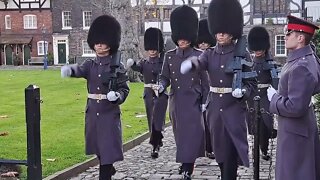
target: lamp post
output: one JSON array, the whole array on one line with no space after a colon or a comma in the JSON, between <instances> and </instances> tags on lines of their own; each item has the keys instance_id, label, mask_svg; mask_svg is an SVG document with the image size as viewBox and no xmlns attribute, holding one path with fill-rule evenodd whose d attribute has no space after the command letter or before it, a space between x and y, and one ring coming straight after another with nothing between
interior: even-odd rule
<instances>
[{"instance_id":1,"label":"lamp post","mask_svg":"<svg viewBox=\"0 0 320 180\"><path fill-rule=\"evenodd\" d=\"M47 58L46 45L45 41L46 29L44 25L42 27L43 40L43 44L44 58L43 63L44 61L44 70L48 69L47 68L47 62L48 64Z\"/></svg>"}]
</instances>

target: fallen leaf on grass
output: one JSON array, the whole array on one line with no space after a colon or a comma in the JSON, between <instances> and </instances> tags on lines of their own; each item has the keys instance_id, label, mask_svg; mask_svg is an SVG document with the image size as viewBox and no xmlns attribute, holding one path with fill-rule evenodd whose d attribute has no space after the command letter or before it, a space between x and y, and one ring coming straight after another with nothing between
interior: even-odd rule
<instances>
[{"instance_id":1,"label":"fallen leaf on grass","mask_svg":"<svg viewBox=\"0 0 320 180\"><path fill-rule=\"evenodd\" d=\"M127 125L125 125L126 127L131 128L133 126Z\"/></svg>"},{"instance_id":2,"label":"fallen leaf on grass","mask_svg":"<svg viewBox=\"0 0 320 180\"><path fill-rule=\"evenodd\" d=\"M20 173L13 171L9 171L11 172L3 173L2 172L1 177L15 177Z\"/></svg>"},{"instance_id":3,"label":"fallen leaf on grass","mask_svg":"<svg viewBox=\"0 0 320 180\"><path fill-rule=\"evenodd\" d=\"M0 132L0 136L5 136L9 135L9 132Z\"/></svg>"},{"instance_id":4,"label":"fallen leaf on grass","mask_svg":"<svg viewBox=\"0 0 320 180\"><path fill-rule=\"evenodd\" d=\"M3 119L8 118L8 115L0 115L0 119Z\"/></svg>"},{"instance_id":5,"label":"fallen leaf on grass","mask_svg":"<svg viewBox=\"0 0 320 180\"><path fill-rule=\"evenodd\" d=\"M57 159L46 159L48 161L53 162Z\"/></svg>"},{"instance_id":6,"label":"fallen leaf on grass","mask_svg":"<svg viewBox=\"0 0 320 180\"><path fill-rule=\"evenodd\" d=\"M144 114L139 114L141 115L137 115L134 117L139 118L146 117L146 115Z\"/></svg>"}]
</instances>

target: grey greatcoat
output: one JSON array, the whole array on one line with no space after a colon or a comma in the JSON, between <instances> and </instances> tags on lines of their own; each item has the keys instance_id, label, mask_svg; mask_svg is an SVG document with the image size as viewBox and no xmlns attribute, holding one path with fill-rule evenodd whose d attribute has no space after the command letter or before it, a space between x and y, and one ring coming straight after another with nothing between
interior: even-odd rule
<instances>
[{"instance_id":1,"label":"grey greatcoat","mask_svg":"<svg viewBox=\"0 0 320 180\"><path fill-rule=\"evenodd\" d=\"M277 146L276 169L276 180L299 180L303 179L308 180L320 180L320 147L319 136L313 107L310 103L312 96L320 92L320 66L316 59L309 44L307 46L293 51L289 53L287 61L282 70L281 73L278 91L272 98L270 105L270 112L274 113L278 115L278 137Z\"/></svg>"},{"instance_id":2,"label":"grey greatcoat","mask_svg":"<svg viewBox=\"0 0 320 180\"><path fill-rule=\"evenodd\" d=\"M195 163L196 158L204 156L205 147L204 140L204 129L203 118L200 106L205 103L207 96L209 87L208 84L208 77L206 72L192 72L182 75L180 72L181 63L187 58L191 56L199 56L202 52L190 47L186 49L177 48L167 52L165 58L161 75L161 83L167 88L171 83L171 88L169 94L169 109L170 119L172 123L177 149L176 161L182 163Z\"/></svg>"},{"instance_id":3,"label":"grey greatcoat","mask_svg":"<svg viewBox=\"0 0 320 180\"><path fill-rule=\"evenodd\" d=\"M157 131L162 131L163 126L165 122L166 111L168 102L168 96L164 93L160 94L158 98L152 88L148 87L145 87L143 96L147 115L149 129L150 133L152 129L152 125ZM136 71L140 72L143 76L145 85L146 84L158 84L160 74L163 63L159 57L149 57L147 61L146 59L140 61L138 64L134 63L134 64L131 68L135 71Z\"/></svg>"},{"instance_id":4,"label":"grey greatcoat","mask_svg":"<svg viewBox=\"0 0 320 180\"><path fill-rule=\"evenodd\" d=\"M213 149L217 163L222 163L226 161L228 155L225 144L227 133L231 139L237 151L241 165L249 166L247 134L246 119L246 99L250 96L251 92L256 86L256 80L245 80L243 86L246 90L245 96L240 99L233 97L231 93L216 93L210 92L209 97L209 104L207 108L207 119L211 135L213 136L212 141ZM196 67L201 71L205 70L208 71L210 82L210 86L222 88L232 88L233 77L233 73L226 73L225 70L226 66L233 57L235 45L233 44L223 46L219 44L213 48L208 48L199 58L199 67ZM248 61L252 61L248 52L246 56ZM245 69L245 71L250 71L250 69Z\"/></svg>"},{"instance_id":5,"label":"grey greatcoat","mask_svg":"<svg viewBox=\"0 0 320 180\"><path fill-rule=\"evenodd\" d=\"M264 57L258 58L256 57L252 59L254 63L252 69L257 72L258 76L257 78L258 88L252 93L250 98L248 100L249 111L248 122L249 133L253 133L253 127L255 119L254 104L253 98L256 96L260 96L260 105L261 109L263 109L267 112L269 112L269 107L270 103L267 96L267 90L268 86L266 85L271 85L272 81L271 74L269 69L264 69L268 63ZM268 128L262 132L266 132L266 137L270 139L273 128L273 114L267 113L262 113L262 120L264 124L264 126L262 126Z\"/></svg>"},{"instance_id":6,"label":"grey greatcoat","mask_svg":"<svg viewBox=\"0 0 320 180\"><path fill-rule=\"evenodd\" d=\"M112 164L117 161L123 160L122 141L122 131L120 117L121 112L120 111L119 105L124 102L129 92L129 87L127 86L124 68L121 66L120 70L117 74L117 87L116 91L120 93L120 97L116 102L111 102L106 99L97 100L88 98L85 113L85 129L86 155L95 154L99 157L101 165ZM83 63L84 64L72 66L72 77L85 78L87 81L87 89L89 94L107 94L109 91L108 85L104 85L103 77L110 74L110 68L111 56L107 56L105 57L98 57L93 60L88 60Z\"/></svg>"}]
</instances>

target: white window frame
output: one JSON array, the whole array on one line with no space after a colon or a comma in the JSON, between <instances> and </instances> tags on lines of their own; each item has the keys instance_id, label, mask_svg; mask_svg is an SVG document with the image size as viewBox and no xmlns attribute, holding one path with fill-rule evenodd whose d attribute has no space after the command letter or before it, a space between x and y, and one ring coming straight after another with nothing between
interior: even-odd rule
<instances>
[{"instance_id":1,"label":"white window frame","mask_svg":"<svg viewBox=\"0 0 320 180\"><path fill-rule=\"evenodd\" d=\"M36 15L28 14L29 15L24 15L23 18L24 25L24 29L37 29L37 17Z\"/></svg>"},{"instance_id":2,"label":"white window frame","mask_svg":"<svg viewBox=\"0 0 320 180\"><path fill-rule=\"evenodd\" d=\"M48 54L48 42L46 41L38 41L37 43L37 47L38 55L44 55L44 48L43 44L45 43L46 47L46 54Z\"/></svg>"},{"instance_id":3,"label":"white window frame","mask_svg":"<svg viewBox=\"0 0 320 180\"><path fill-rule=\"evenodd\" d=\"M278 57L286 57L287 55L287 50L285 46L285 39L284 41L285 35L276 35L275 38L275 56ZM283 45L284 53L277 53L278 50L281 51L281 49L279 50L278 48L279 44L277 43L280 43L283 42ZM283 40L279 40L278 38L280 38L283 37Z\"/></svg>"},{"instance_id":4,"label":"white window frame","mask_svg":"<svg viewBox=\"0 0 320 180\"><path fill-rule=\"evenodd\" d=\"M71 23L72 19L71 15L71 11L62 11L62 29L72 29L72 24ZM65 16L65 13L69 13L69 18L71 19L64 19L68 16ZM66 21L70 21L69 24L68 26Z\"/></svg>"},{"instance_id":5,"label":"white window frame","mask_svg":"<svg viewBox=\"0 0 320 180\"><path fill-rule=\"evenodd\" d=\"M92 15L92 11L83 11L83 29L89 29L91 24ZM88 14L85 13L90 13L90 17ZM88 18L90 19L85 19Z\"/></svg>"},{"instance_id":6,"label":"white window frame","mask_svg":"<svg viewBox=\"0 0 320 180\"><path fill-rule=\"evenodd\" d=\"M92 50L90 48L86 40L83 40L82 43L82 57L95 57L95 52Z\"/></svg>"},{"instance_id":7,"label":"white window frame","mask_svg":"<svg viewBox=\"0 0 320 180\"><path fill-rule=\"evenodd\" d=\"M9 15L5 15L5 29L11 29L12 25L11 16Z\"/></svg>"}]
</instances>

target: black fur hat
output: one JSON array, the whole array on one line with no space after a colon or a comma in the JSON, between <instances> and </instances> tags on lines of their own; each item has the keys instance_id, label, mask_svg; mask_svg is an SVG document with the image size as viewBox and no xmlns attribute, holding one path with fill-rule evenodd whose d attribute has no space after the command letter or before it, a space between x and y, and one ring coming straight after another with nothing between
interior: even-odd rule
<instances>
[{"instance_id":1,"label":"black fur hat","mask_svg":"<svg viewBox=\"0 0 320 180\"><path fill-rule=\"evenodd\" d=\"M241 37L243 32L243 11L241 5L238 0L212 0L209 5L208 10L208 18L209 32L210 32L212 36L214 36L218 33L227 33L232 35L233 39L237 39Z\"/></svg>"},{"instance_id":2,"label":"black fur hat","mask_svg":"<svg viewBox=\"0 0 320 180\"><path fill-rule=\"evenodd\" d=\"M144 36L144 46L145 50L157 50L160 54L163 51L164 47L164 42L162 33L160 29L151 27L146 30Z\"/></svg>"},{"instance_id":3,"label":"black fur hat","mask_svg":"<svg viewBox=\"0 0 320 180\"><path fill-rule=\"evenodd\" d=\"M174 43L178 46L177 41L183 39L187 40L191 42L191 46L194 46L196 42L197 38L198 28L198 16L195 10L187 5L183 5L178 7L173 10L170 16L170 22L171 30L172 32L171 37Z\"/></svg>"},{"instance_id":4,"label":"black fur hat","mask_svg":"<svg viewBox=\"0 0 320 180\"><path fill-rule=\"evenodd\" d=\"M255 26L249 31L248 38L248 46L249 50L253 51L264 50L269 50L270 46L270 41L268 32L264 27L260 26Z\"/></svg>"},{"instance_id":5,"label":"black fur hat","mask_svg":"<svg viewBox=\"0 0 320 180\"><path fill-rule=\"evenodd\" d=\"M211 36L210 32L209 34L208 23L207 19L203 19L199 21L199 26L198 35L197 44L199 44L204 42L210 44L210 46L214 46L216 44L216 40L214 36Z\"/></svg>"},{"instance_id":6,"label":"black fur hat","mask_svg":"<svg viewBox=\"0 0 320 180\"><path fill-rule=\"evenodd\" d=\"M87 40L89 46L93 51L94 49L94 45L99 43L106 44L110 47L110 53L113 53L117 51L119 47L121 38L121 27L119 23L114 17L107 15L103 15L96 18L91 25L89 30Z\"/></svg>"}]
</instances>

